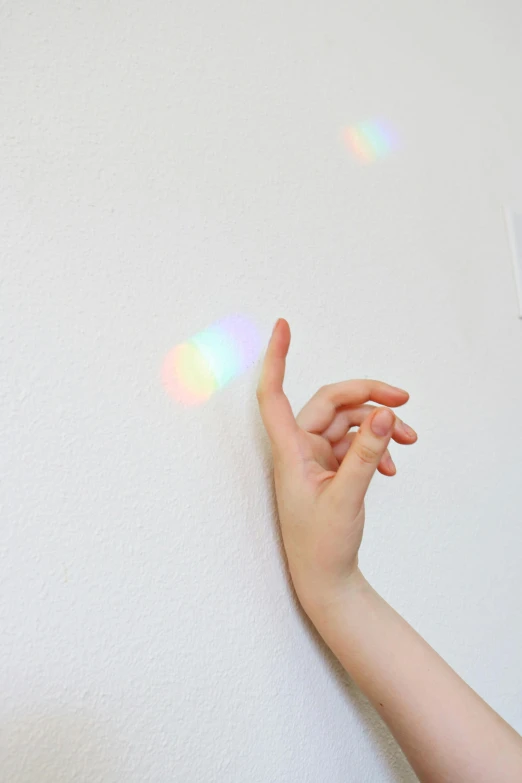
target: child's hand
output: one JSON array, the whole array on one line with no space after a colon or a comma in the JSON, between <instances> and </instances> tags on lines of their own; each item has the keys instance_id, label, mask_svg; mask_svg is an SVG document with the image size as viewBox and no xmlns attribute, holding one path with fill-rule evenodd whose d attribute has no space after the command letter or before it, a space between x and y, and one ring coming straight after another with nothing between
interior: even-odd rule
<instances>
[{"instance_id":1,"label":"child's hand","mask_svg":"<svg viewBox=\"0 0 522 783\"><path fill-rule=\"evenodd\" d=\"M410 398L407 392L374 380L352 380L321 387L295 419L282 387L290 338L289 324L281 318L275 327L266 352L257 394L261 414L272 445L275 484L282 535L292 579L298 596L306 611L336 599L358 576L358 552L363 532L365 493L376 470L389 477L397 472L387 449L391 437L398 443L408 445L416 441L417 435L388 409L364 404L371 400L391 408L403 405ZM360 426L358 432L348 432L353 426Z\"/></svg>"}]
</instances>

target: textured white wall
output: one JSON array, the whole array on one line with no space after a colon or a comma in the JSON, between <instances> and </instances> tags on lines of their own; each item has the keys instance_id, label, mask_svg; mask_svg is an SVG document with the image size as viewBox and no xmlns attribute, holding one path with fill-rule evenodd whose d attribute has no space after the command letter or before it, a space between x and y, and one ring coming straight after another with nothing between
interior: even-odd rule
<instances>
[{"instance_id":1,"label":"textured white wall","mask_svg":"<svg viewBox=\"0 0 522 783\"><path fill-rule=\"evenodd\" d=\"M122 0L8 0L1 5L0 358L1 425L0 778L7 783L222 781L325 783L411 780L404 761L380 721L343 678L294 603L280 556L269 476L269 459L254 396L259 364L198 409L180 409L166 395L158 379L162 359L170 347L236 309L253 317L266 339L276 316L287 316L294 332L286 389L297 411L319 385L345 378L374 376L411 390L407 419L421 434L417 446L394 453L399 475L391 480L378 476L371 491L361 565L373 584L506 719L522 730L521 680L522 336L502 204L522 196L515 176L522 154L522 7L519 0L358 2L182 2ZM396 128L400 146L390 157L365 166L355 160L341 140L342 127L376 115Z\"/></svg>"}]
</instances>

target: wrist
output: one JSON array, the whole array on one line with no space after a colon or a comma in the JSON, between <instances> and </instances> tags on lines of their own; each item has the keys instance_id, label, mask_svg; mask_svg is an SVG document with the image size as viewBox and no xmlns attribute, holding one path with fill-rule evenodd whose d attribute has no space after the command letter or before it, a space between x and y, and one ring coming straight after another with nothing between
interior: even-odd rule
<instances>
[{"instance_id":1,"label":"wrist","mask_svg":"<svg viewBox=\"0 0 522 783\"><path fill-rule=\"evenodd\" d=\"M296 589L299 600L304 610L314 625L318 628L321 623L335 621L335 618L345 614L352 603L357 601L361 595L373 589L357 566L349 574L333 583L323 583L319 586L308 583L305 589Z\"/></svg>"}]
</instances>

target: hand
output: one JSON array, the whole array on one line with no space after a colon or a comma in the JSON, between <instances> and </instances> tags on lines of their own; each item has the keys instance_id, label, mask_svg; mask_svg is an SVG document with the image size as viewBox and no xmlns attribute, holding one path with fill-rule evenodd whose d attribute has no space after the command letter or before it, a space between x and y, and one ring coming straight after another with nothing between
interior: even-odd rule
<instances>
[{"instance_id":1,"label":"hand","mask_svg":"<svg viewBox=\"0 0 522 783\"><path fill-rule=\"evenodd\" d=\"M275 487L282 535L291 577L299 599L308 613L316 606L336 599L358 575L358 552L363 533L365 493L376 470L387 476L395 475L396 470L388 450L390 438L403 445L413 444L418 438L389 408L404 405L410 397L406 391L374 380L352 380L324 386L309 400L296 419L283 389L286 358L290 343L290 327L284 319L279 319L268 344L257 391L260 412L271 442L274 464ZM368 401L373 401L389 407L375 409ZM354 425L359 427L358 432L348 432Z\"/></svg>"}]
</instances>

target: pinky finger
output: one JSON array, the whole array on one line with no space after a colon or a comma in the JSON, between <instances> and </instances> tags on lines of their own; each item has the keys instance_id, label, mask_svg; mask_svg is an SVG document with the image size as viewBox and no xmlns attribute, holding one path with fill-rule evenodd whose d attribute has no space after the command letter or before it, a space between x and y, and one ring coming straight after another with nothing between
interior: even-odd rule
<instances>
[{"instance_id":1,"label":"pinky finger","mask_svg":"<svg viewBox=\"0 0 522 783\"><path fill-rule=\"evenodd\" d=\"M378 470L382 475L391 476L395 475L397 471L395 464L388 450L387 449L381 461L378 466Z\"/></svg>"}]
</instances>

